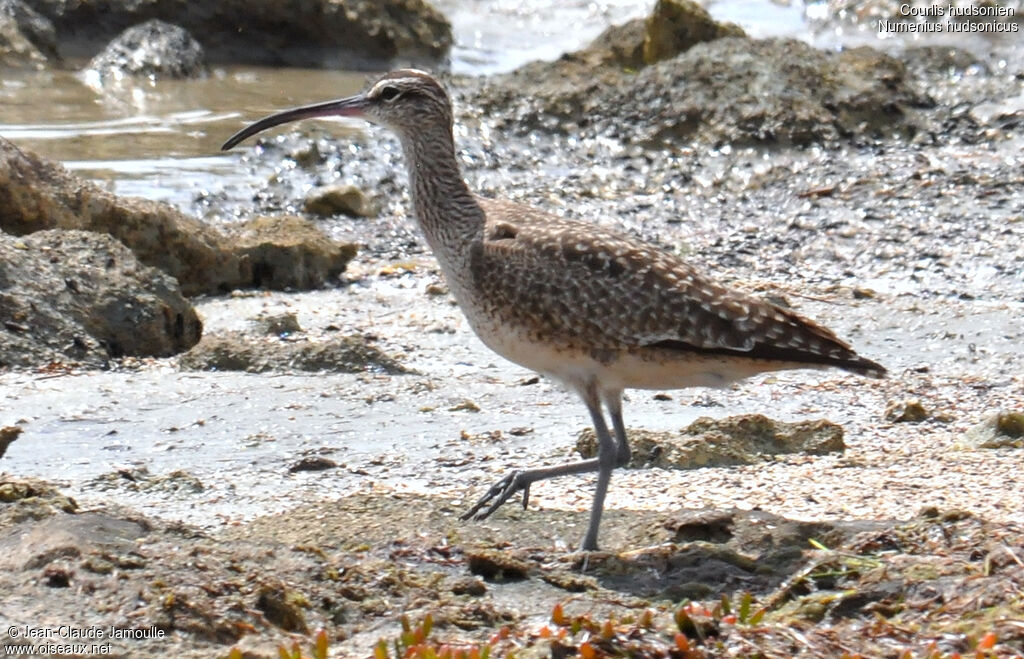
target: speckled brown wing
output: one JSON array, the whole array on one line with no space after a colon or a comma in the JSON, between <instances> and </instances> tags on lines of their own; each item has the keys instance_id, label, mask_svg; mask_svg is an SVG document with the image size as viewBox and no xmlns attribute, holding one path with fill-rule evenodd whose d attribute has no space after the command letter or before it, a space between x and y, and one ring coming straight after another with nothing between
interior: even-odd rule
<instances>
[{"instance_id":1,"label":"speckled brown wing","mask_svg":"<svg viewBox=\"0 0 1024 659\"><path fill-rule=\"evenodd\" d=\"M485 294L490 313L507 323L530 328L536 339L581 345L600 350L650 347L802 363L830 365L868 375L884 375L884 367L860 357L830 330L795 313L715 283L676 256L642 242L590 225L560 218L509 202L481 200L489 218L484 244L474 264L473 277Z\"/></svg>"}]
</instances>

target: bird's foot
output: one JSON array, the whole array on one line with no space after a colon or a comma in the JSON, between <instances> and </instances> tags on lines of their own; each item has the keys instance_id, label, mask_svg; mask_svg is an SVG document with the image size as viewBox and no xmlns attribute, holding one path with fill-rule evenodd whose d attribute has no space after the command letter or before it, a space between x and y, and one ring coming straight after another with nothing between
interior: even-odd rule
<instances>
[{"instance_id":1,"label":"bird's foot","mask_svg":"<svg viewBox=\"0 0 1024 659\"><path fill-rule=\"evenodd\" d=\"M527 508L531 481L526 471L516 470L507 475L496 483L475 503L473 507L459 518L463 521L471 519L482 520L488 517L517 492L522 490L522 507Z\"/></svg>"}]
</instances>

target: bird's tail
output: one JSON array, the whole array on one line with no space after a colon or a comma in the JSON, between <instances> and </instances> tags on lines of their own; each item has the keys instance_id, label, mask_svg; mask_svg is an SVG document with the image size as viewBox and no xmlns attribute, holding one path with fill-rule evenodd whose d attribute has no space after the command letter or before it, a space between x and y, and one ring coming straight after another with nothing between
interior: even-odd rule
<instances>
[{"instance_id":1,"label":"bird's tail","mask_svg":"<svg viewBox=\"0 0 1024 659\"><path fill-rule=\"evenodd\" d=\"M885 378L888 372L886 368L880 364L869 359L856 355L853 358L839 362L834 362L833 365L850 372L867 377L876 378Z\"/></svg>"}]
</instances>

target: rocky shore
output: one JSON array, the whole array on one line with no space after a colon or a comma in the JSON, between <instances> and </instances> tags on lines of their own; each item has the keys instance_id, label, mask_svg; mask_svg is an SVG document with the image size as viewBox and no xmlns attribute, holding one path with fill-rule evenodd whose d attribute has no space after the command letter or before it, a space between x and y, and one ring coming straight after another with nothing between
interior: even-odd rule
<instances>
[{"instance_id":1,"label":"rocky shore","mask_svg":"<svg viewBox=\"0 0 1024 659\"><path fill-rule=\"evenodd\" d=\"M320 67L375 68L387 63L443 62L451 45L451 27L443 16L424 0L386 0L375 2L320 0L309 2L263 0L242 2L231 0L187 5L167 0L140 2L117 0L73 4L59 0L6 0L0 8L0 60L10 65L52 66L78 58L93 58L106 48L103 69L112 65L130 75L160 75L174 70L194 76L201 67L183 66L179 62L195 61L198 49L214 62ZM139 69L138 62L150 58L152 66ZM142 25L150 26L147 35L138 31ZM180 36L167 38L180 29Z\"/></svg>"},{"instance_id":2,"label":"rocky shore","mask_svg":"<svg viewBox=\"0 0 1024 659\"><path fill-rule=\"evenodd\" d=\"M334 656L371 656L380 637L420 657L439 644L523 656L932 656L1024 654L1024 523L1020 468L1024 406L1024 67L1018 36L963 48L933 43L821 50L794 39L754 39L688 1L659 2L650 18L611 28L585 49L489 78L445 76L456 105L456 136L465 176L479 194L508 197L631 233L695 260L716 277L817 318L891 369L888 381L868 382L844 375L783 374L723 390L631 394L628 422L637 439L637 462L613 478L605 552L583 562L569 551L584 525L591 481L582 478L536 488L528 511L509 505L484 525L456 521L475 494L510 467L561 461L594 448L581 408L566 394L493 357L470 336L411 220L400 149L380 130L340 142L314 126L268 137L236 157L254 173L251 191L198 196L192 209L118 196L0 138L0 538L1 646L20 643L10 628L131 629L140 633L104 637L119 656L276 657L281 643L309 650L323 628ZM367 65L340 50L360 30L358 50L378 65L443 58L451 37L443 17L421 2L325 3L295 51L296 22L269 37L266 26L296 13L291 3L247 5L251 26L226 30L231 3L217 3L177 24L192 33L194 66L123 73L93 59L91 84L115 85L119 76L196 74L215 61ZM123 9L16 0L0 6L1 62L50 67L73 55L93 56L122 30L151 19L173 22L161 1ZM79 451L89 476L24 476L33 456ZM851 25L851 12L833 3L820 26ZM167 44L163 28L133 38ZM429 614L434 630L412 632ZM877 5L872 21L897 9Z\"/></svg>"}]
</instances>

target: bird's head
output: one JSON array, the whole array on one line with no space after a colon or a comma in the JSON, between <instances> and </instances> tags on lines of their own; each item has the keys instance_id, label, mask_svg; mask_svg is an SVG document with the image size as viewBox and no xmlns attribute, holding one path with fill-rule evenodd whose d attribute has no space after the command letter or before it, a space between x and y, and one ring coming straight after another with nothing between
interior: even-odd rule
<instances>
[{"instance_id":1,"label":"bird's head","mask_svg":"<svg viewBox=\"0 0 1024 659\"><path fill-rule=\"evenodd\" d=\"M426 126L441 124L450 130L452 123L452 112L450 100L443 87L427 73L412 69L402 69L385 74L364 92L347 98L294 108L270 115L251 124L234 135L224 143L221 150L227 150L249 137L274 126L303 119L330 116L359 117L391 128L401 137L412 134Z\"/></svg>"}]
</instances>

